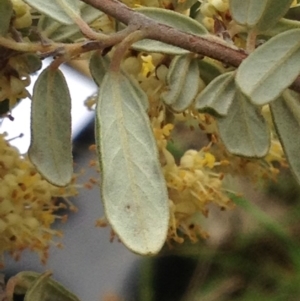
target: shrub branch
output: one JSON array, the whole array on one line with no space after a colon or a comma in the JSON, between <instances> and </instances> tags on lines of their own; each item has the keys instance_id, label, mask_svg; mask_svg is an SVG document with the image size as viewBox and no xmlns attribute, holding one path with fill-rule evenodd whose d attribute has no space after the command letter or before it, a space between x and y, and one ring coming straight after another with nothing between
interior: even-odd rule
<instances>
[{"instance_id":1,"label":"shrub branch","mask_svg":"<svg viewBox=\"0 0 300 301\"><path fill-rule=\"evenodd\" d=\"M238 49L227 44L217 37L209 36L197 36L193 34L184 32L153 20L138 12L128 7L117 0L80 0L98 9L119 21L127 25L136 27L146 33L146 37L155 40L185 49L192 52L218 60L226 65L230 65L237 68L248 55L241 49ZM290 87L292 89L300 93L300 77L298 77Z\"/></svg>"}]
</instances>

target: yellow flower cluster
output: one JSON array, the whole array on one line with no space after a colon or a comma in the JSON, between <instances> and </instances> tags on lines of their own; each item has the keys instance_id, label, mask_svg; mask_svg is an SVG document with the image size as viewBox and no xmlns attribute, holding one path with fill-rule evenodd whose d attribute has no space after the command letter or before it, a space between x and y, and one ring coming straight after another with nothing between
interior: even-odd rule
<instances>
[{"instance_id":1,"label":"yellow flower cluster","mask_svg":"<svg viewBox=\"0 0 300 301\"><path fill-rule=\"evenodd\" d=\"M225 174L230 174L234 176L243 177L249 179L252 183L261 185L262 186L268 182L269 180L276 181L279 173L279 167L287 167L287 165L282 148L278 140L274 139L271 141L271 145L269 153L263 158L259 159L254 159L235 156L228 153L225 148L223 144L220 142L213 146L213 152L220 155L221 160L226 160L230 164L218 168Z\"/></svg>"},{"instance_id":2,"label":"yellow flower cluster","mask_svg":"<svg viewBox=\"0 0 300 301\"><path fill-rule=\"evenodd\" d=\"M122 68L131 76L139 82L140 86L148 96L149 103L149 109L148 113L150 118L158 116L161 110L161 106L160 95L166 85L165 79L168 71L168 68L163 62L165 55L157 53L140 53L136 56L132 55L129 53L122 64Z\"/></svg>"},{"instance_id":3,"label":"yellow flower cluster","mask_svg":"<svg viewBox=\"0 0 300 301\"><path fill-rule=\"evenodd\" d=\"M5 138L5 134L0 134L0 237L0 256L3 257L4 252L8 252L17 260L23 250L29 249L38 253L43 263L47 260L49 244L54 244L58 246L61 244L53 242L54 236L62 236L61 232L50 228L56 219L66 220L66 216L59 216L55 214L56 210L69 207L72 211L76 209L65 197L76 195L77 191L73 183L65 188L59 188L52 185L45 181L26 157L21 156L17 149L10 145ZM57 197L65 198L66 202L57 202Z\"/></svg>"},{"instance_id":4,"label":"yellow flower cluster","mask_svg":"<svg viewBox=\"0 0 300 301\"><path fill-rule=\"evenodd\" d=\"M193 119L197 121L200 129L211 137L212 144L210 150L221 162L228 162L217 167L217 170L225 174L230 174L234 176L243 176L255 183L265 184L263 180L271 180L276 181L279 169L273 166L282 167L287 167L287 164L281 144L275 136L273 132L271 132L272 138L269 153L264 158L258 159L254 159L236 156L229 154L219 137L217 125L214 117L207 114L203 114L198 112L192 108L186 111L182 117L181 115L181 120L189 120Z\"/></svg>"},{"instance_id":5,"label":"yellow flower cluster","mask_svg":"<svg viewBox=\"0 0 300 301\"><path fill-rule=\"evenodd\" d=\"M234 207L222 186L223 174L214 171L215 167L228 164L227 161L218 162L215 157L210 151L210 147L203 148L199 151L193 150L188 150L181 158L178 165L173 156L167 149L167 141L174 126L173 124L167 124L163 126L163 113L157 118L153 118L152 122L154 134L156 139L160 154L160 159L163 171L167 184L169 196L171 216L168 237L169 241L173 240L180 243L184 241L184 237L188 237L192 242L196 242L199 237L207 237L207 233L201 228L201 218L199 218L199 213L207 217L208 213L207 204L214 203L224 209Z\"/></svg>"},{"instance_id":6,"label":"yellow flower cluster","mask_svg":"<svg viewBox=\"0 0 300 301\"><path fill-rule=\"evenodd\" d=\"M25 98L29 95L26 88L30 83L30 74L38 70L41 65L40 61L36 55L30 54L19 54L15 51L2 47L1 52L0 79L0 102L8 100L9 104L0 104L1 108L1 114L7 113L16 103L20 99ZM13 16L11 20L11 25L16 29L22 29L31 26L32 22L31 7L21 0L11 0L13 11ZM7 38L14 40L16 39L17 32L13 33L9 31L7 34ZM18 39L22 39L20 35Z\"/></svg>"},{"instance_id":7,"label":"yellow flower cluster","mask_svg":"<svg viewBox=\"0 0 300 301\"><path fill-rule=\"evenodd\" d=\"M207 204L212 203L217 205L222 209L231 209L233 205L228 196L225 181L227 175L247 178L256 184L262 185L266 183L270 180L276 181L279 169L274 166L283 167L287 166L286 160L281 146L278 140L273 137L268 155L260 159L254 159L235 156L228 153L225 147L218 137L218 133L216 123L214 118L207 114L202 114L192 110L188 110L179 118L187 120L196 119L199 123L199 127L212 138L208 146L198 150L187 150L177 163L173 156L167 149L169 138L175 125L168 123L166 125L162 111L158 118L152 118L153 129L160 154L160 159L163 171L167 184L170 202L170 210L171 216L168 239L181 243L187 236L193 243L200 237L208 237L207 233L201 228L201 214L206 217L208 214Z\"/></svg>"}]
</instances>

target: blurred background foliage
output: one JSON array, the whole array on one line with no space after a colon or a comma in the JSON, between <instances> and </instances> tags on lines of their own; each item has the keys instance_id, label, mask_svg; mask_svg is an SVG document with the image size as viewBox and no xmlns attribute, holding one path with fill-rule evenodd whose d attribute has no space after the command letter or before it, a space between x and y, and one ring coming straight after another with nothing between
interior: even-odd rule
<instances>
[{"instance_id":1,"label":"blurred background foliage","mask_svg":"<svg viewBox=\"0 0 300 301\"><path fill-rule=\"evenodd\" d=\"M300 300L300 227L299 223L300 215L300 189L289 170L282 169L276 182L270 182L265 186L259 188L255 187L245 179L239 179L237 190L245 192L243 198L232 198L238 207L229 212L220 212L220 209L210 208L209 219L202 221L210 237L195 244L187 241L173 249L172 246L166 246L159 257L142 259L137 277L139 283L132 286L132 294L127 300L150 301L197 301L224 301L235 300L239 301L262 300ZM169 142L168 148L176 158L180 158L185 149L200 149L205 143L205 139L199 139L199 133L194 126L178 122L173 133L176 143Z\"/></svg>"}]
</instances>

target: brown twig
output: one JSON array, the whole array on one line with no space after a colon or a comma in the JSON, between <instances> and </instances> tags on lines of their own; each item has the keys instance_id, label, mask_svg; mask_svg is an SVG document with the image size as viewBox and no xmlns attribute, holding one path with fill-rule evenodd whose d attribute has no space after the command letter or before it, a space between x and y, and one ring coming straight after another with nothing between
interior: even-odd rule
<instances>
[{"instance_id":1,"label":"brown twig","mask_svg":"<svg viewBox=\"0 0 300 301\"><path fill-rule=\"evenodd\" d=\"M0 45L1 51L5 54L7 50L10 56L15 52L16 53L28 52L35 53L39 54L40 58L44 58L52 56L55 57L61 57L63 61L68 61L76 57L85 52L95 50L99 50L103 51L108 48L120 43L130 34L137 31L137 28L134 26L128 26L123 30L109 35L105 35L105 39L99 39L96 41L92 40L80 42L72 43L59 43L51 42L53 43L35 42L22 42L16 41L12 39L4 37L0 37ZM1 57L0 59L3 60L8 57Z\"/></svg>"},{"instance_id":2,"label":"brown twig","mask_svg":"<svg viewBox=\"0 0 300 301\"><path fill-rule=\"evenodd\" d=\"M247 56L244 52L226 45L225 43L221 43L217 38L214 39L207 35L206 37L184 32L151 19L140 13L131 9L117 0L81 0L84 2L100 10L127 25L133 25L147 33L147 38L159 41L188 50L192 52L211 57L220 61L227 65L238 67L242 61Z\"/></svg>"},{"instance_id":3,"label":"brown twig","mask_svg":"<svg viewBox=\"0 0 300 301\"><path fill-rule=\"evenodd\" d=\"M117 0L80 0L102 11L112 17L127 25L133 24L141 30L147 33L147 38L159 41L185 49L195 53L215 59L227 65L230 65L237 68L248 55L243 51L232 47L223 43L217 39L212 38L209 36L199 36L189 33L184 32L153 20L138 12L128 7ZM290 87L292 89L300 93L300 77L298 77Z\"/></svg>"}]
</instances>

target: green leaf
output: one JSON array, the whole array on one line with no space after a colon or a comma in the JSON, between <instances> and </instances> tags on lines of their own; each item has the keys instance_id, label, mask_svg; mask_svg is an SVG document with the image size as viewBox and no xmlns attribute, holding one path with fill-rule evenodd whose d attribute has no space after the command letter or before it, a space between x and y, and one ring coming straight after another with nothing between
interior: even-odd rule
<instances>
[{"instance_id":1,"label":"green leaf","mask_svg":"<svg viewBox=\"0 0 300 301\"><path fill-rule=\"evenodd\" d=\"M56 281L50 278L51 273L47 272L43 274L38 273L29 271L24 271L19 273L15 276L9 279L7 286L8 296L8 301L15 294L21 295L25 295L24 301L48 301L52 300L59 301L79 301L79 299L73 294L67 290L60 284Z\"/></svg>"},{"instance_id":2,"label":"green leaf","mask_svg":"<svg viewBox=\"0 0 300 301\"><path fill-rule=\"evenodd\" d=\"M286 18L282 18L271 28L265 32L263 34L263 38L277 35L288 30L300 28L300 23L299 21L284 19Z\"/></svg>"},{"instance_id":3,"label":"green leaf","mask_svg":"<svg viewBox=\"0 0 300 301\"><path fill-rule=\"evenodd\" d=\"M278 1L270 0L242 0L244 1L236 0L230 0L230 11L233 18L237 23L253 28L253 27L259 32L263 32L267 30L276 24L279 19L283 17L290 7L293 0L282 0Z\"/></svg>"},{"instance_id":4,"label":"green leaf","mask_svg":"<svg viewBox=\"0 0 300 301\"><path fill-rule=\"evenodd\" d=\"M204 59L198 60L198 65L200 70L200 74L201 78L207 86L214 78L215 78L223 73L224 71L221 66L216 63L210 59L206 57L202 58Z\"/></svg>"},{"instance_id":5,"label":"green leaf","mask_svg":"<svg viewBox=\"0 0 300 301\"><path fill-rule=\"evenodd\" d=\"M236 82L244 94L246 94L253 103L257 105L264 105L276 99L288 87L289 87L300 73L300 66L299 62L300 58L300 29L295 29L280 34L274 37L258 48L244 60L238 69L236 77Z\"/></svg>"},{"instance_id":6,"label":"green leaf","mask_svg":"<svg viewBox=\"0 0 300 301\"><path fill-rule=\"evenodd\" d=\"M11 18L13 14L13 8L12 4L10 0L1 0L0 3L0 36L5 36L7 33L9 29Z\"/></svg>"},{"instance_id":7,"label":"green leaf","mask_svg":"<svg viewBox=\"0 0 300 301\"><path fill-rule=\"evenodd\" d=\"M74 24L73 20L66 11L72 11L75 15L80 15L80 1L78 0L56 0L52 1L38 0L24 0L25 2L38 11L42 13L63 24Z\"/></svg>"},{"instance_id":8,"label":"green leaf","mask_svg":"<svg viewBox=\"0 0 300 301\"><path fill-rule=\"evenodd\" d=\"M53 70L49 67L41 73L36 82L34 87L33 94L31 120L31 143L29 151L29 156L31 161L42 175L51 183L58 186L66 186L71 180L73 172L73 167L71 139L71 100L67 84L63 75L59 70Z\"/></svg>"},{"instance_id":9,"label":"green leaf","mask_svg":"<svg viewBox=\"0 0 300 301\"><path fill-rule=\"evenodd\" d=\"M270 138L268 126L257 107L250 103L242 93L236 89L236 93L230 108L226 116L217 118L217 122L221 139L229 152L233 154L249 157L255 157L259 158L265 156L269 150Z\"/></svg>"},{"instance_id":10,"label":"green leaf","mask_svg":"<svg viewBox=\"0 0 300 301\"><path fill-rule=\"evenodd\" d=\"M230 106L235 96L236 91L234 79L234 72L229 72L221 75L214 79L204 90L200 92L195 101L195 108L203 112L211 112L215 115L223 116L227 115Z\"/></svg>"},{"instance_id":11,"label":"green leaf","mask_svg":"<svg viewBox=\"0 0 300 301\"><path fill-rule=\"evenodd\" d=\"M288 19L297 20L299 20L300 10L300 5L298 2L298 4L294 6L289 8L288 12L286 13L284 17Z\"/></svg>"},{"instance_id":12,"label":"green leaf","mask_svg":"<svg viewBox=\"0 0 300 301\"><path fill-rule=\"evenodd\" d=\"M59 42L65 42L73 39L74 41L77 36L83 36L81 32L79 27L75 24L69 25L65 25L58 22L44 15L39 21L38 26L39 30L44 34L42 35L52 40ZM80 9L81 14L81 18L88 24L92 23L94 21L103 15L103 12L90 6L85 4L81 4Z\"/></svg>"},{"instance_id":13,"label":"green leaf","mask_svg":"<svg viewBox=\"0 0 300 301\"><path fill-rule=\"evenodd\" d=\"M300 150L300 138L299 134L300 130L300 98L299 94L294 93L288 90L286 90L280 97L273 102L270 106L275 127L282 145L291 169L297 180L300 184L300 162L299 158Z\"/></svg>"},{"instance_id":14,"label":"green leaf","mask_svg":"<svg viewBox=\"0 0 300 301\"><path fill-rule=\"evenodd\" d=\"M96 51L92 55L89 62L89 68L92 76L95 82L98 86L100 86L109 67L110 61L107 57L101 55L101 53Z\"/></svg>"},{"instance_id":15,"label":"green leaf","mask_svg":"<svg viewBox=\"0 0 300 301\"><path fill-rule=\"evenodd\" d=\"M95 82L99 87L103 81L105 75L109 68L110 64L110 59L106 56L102 56L100 52L95 51L90 58L89 67L91 74ZM132 88L134 88L138 98L139 98L140 102L144 107L145 111L147 111L149 106L149 104L148 99L143 96L145 96L144 91L140 88L138 83L134 77L131 77L131 82ZM122 69L122 74L126 76L130 76L123 70Z\"/></svg>"},{"instance_id":16,"label":"green leaf","mask_svg":"<svg viewBox=\"0 0 300 301\"><path fill-rule=\"evenodd\" d=\"M200 24L196 21L188 17L178 13L169 10L158 8L148 8L144 7L136 9L136 11L141 13L154 20L159 22L181 30L181 31L198 35L204 35L209 34L205 27ZM133 43L132 48L139 51L164 53L176 55L185 54L190 52L175 46L170 45L157 41L146 39Z\"/></svg>"},{"instance_id":17,"label":"green leaf","mask_svg":"<svg viewBox=\"0 0 300 301\"><path fill-rule=\"evenodd\" d=\"M105 76L100 88L96 112L97 124L96 137L102 173L101 193L107 218L120 239L131 250L140 254L156 254L164 244L168 228L169 214L167 190L158 157L158 152L149 119L146 113L144 104L147 100L147 96L141 89L138 94L130 79L123 74L109 71Z\"/></svg>"},{"instance_id":18,"label":"green leaf","mask_svg":"<svg viewBox=\"0 0 300 301\"><path fill-rule=\"evenodd\" d=\"M161 94L161 98L165 104L169 105L175 112L181 112L185 110L190 106L194 99L198 91L200 78L199 70L197 60L192 58L190 55L182 55L174 58L171 62L167 78L168 91Z\"/></svg>"},{"instance_id":19,"label":"green leaf","mask_svg":"<svg viewBox=\"0 0 300 301\"><path fill-rule=\"evenodd\" d=\"M35 54L30 53L26 53L18 57L21 58L23 67L25 72L29 74L35 73L36 72L42 68L42 62L39 56Z\"/></svg>"},{"instance_id":20,"label":"green leaf","mask_svg":"<svg viewBox=\"0 0 300 301\"><path fill-rule=\"evenodd\" d=\"M92 55L89 64L89 68L92 76L95 82L99 87L103 81L104 77L106 73L109 69L110 64L110 60L107 56L102 56L100 52L95 51ZM138 98L146 111L148 110L149 104L148 99L144 97L146 96L144 92L140 87L137 81L134 77L130 76L123 70L121 71L124 76L129 76L131 81L132 88L134 88L135 92L136 93Z\"/></svg>"},{"instance_id":21,"label":"green leaf","mask_svg":"<svg viewBox=\"0 0 300 301\"><path fill-rule=\"evenodd\" d=\"M138 99L140 105L141 105L145 112L147 112L149 108L149 104L148 97L145 97L145 92L141 89L139 84L137 80L132 76L123 71L122 70L122 74L130 79L131 88L134 89L134 94L135 92L136 99Z\"/></svg>"}]
</instances>

